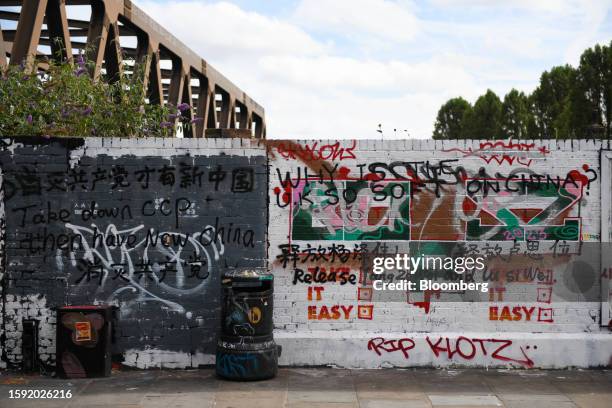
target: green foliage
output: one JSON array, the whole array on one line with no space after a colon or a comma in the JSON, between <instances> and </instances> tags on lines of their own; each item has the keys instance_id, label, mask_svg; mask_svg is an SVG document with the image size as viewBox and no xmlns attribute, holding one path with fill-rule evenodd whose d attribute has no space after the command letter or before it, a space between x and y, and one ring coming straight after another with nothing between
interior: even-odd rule
<instances>
[{"instance_id":1,"label":"green foliage","mask_svg":"<svg viewBox=\"0 0 612 408\"><path fill-rule=\"evenodd\" d=\"M597 45L584 51L577 69L569 65L558 66L542 73L538 87L529 95L514 89L505 95L503 104L491 90L477 99L473 109L467 111L458 123L456 115L448 116L449 106L455 106L450 102L462 98L452 98L439 109L433 135L434 139L475 138L485 138L496 139L509 137L514 139L535 138L547 139L586 138L610 138L612 134L612 42L608 45ZM458 137L456 132L445 131L445 129L461 129Z\"/></svg>"},{"instance_id":2,"label":"green foliage","mask_svg":"<svg viewBox=\"0 0 612 408\"><path fill-rule=\"evenodd\" d=\"M534 130L536 133L531 137L538 138L569 138L572 136L571 125L569 122L568 114L571 101L572 90L576 82L576 70L569 65L554 67L549 71L542 73L539 86L535 89L531 96L531 107L536 126Z\"/></svg>"},{"instance_id":3,"label":"green foliage","mask_svg":"<svg viewBox=\"0 0 612 408\"><path fill-rule=\"evenodd\" d=\"M470 104L464 99L460 97L456 98L453 98L446 102L440 109L438 113L433 136L434 139L456 139L461 137L463 125L463 118L472 108Z\"/></svg>"},{"instance_id":4,"label":"green foliage","mask_svg":"<svg viewBox=\"0 0 612 408\"><path fill-rule=\"evenodd\" d=\"M583 131L589 136L610 138L611 134L612 106L612 40L609 46L603 46L597 45L591 49L588 49L582 54L577 72L575 84L572 90L572 95L569 114L573 132Z\"/></svg>"},{"instance_id":5,"label":"green foliage","mask_svg":"<svg viewBox=\"0 0 612 408\"><path fill-rule=\"evenodd\" d=\"M498 96L491 90L487 90L486 94L479 97L474 105L473 109L464 116L464 121L462 131L462 138L468 138L472 135L481 135L481 137L489 139L500 139L504 138L502 132L501 124L502 114L502 103Z\"/></svg>"},{"instance_id":6,"label":"green foliage","mask_svg":"<svg viewBox=\"0 0 612 408\"><path fill-rule=\"evenodd\" d=\"M81 56L77 56L75 63L48 61L49 66L47 71L29 74L23 66L10 66L3 71L0 81L0 136L87 136L120 137L172 136L175 122L170 118L174 109L146 103L142 70L136 69L129 75L123 75L111 82L103 77L95 81L89 74L94 67Z\"/></svg>"},{"instance_id":7,"label":"green foliage","mask_svg":"<svg viewBox=\"0 0 612 408\"><path fill-rule=\"evenodd\" d=\"M502 117L501 122L502 134L506 137L516 139L527 138L530 124L529 98L523 93L513 88L504 98L502 105Z\"/></svg>"}]
</instances>

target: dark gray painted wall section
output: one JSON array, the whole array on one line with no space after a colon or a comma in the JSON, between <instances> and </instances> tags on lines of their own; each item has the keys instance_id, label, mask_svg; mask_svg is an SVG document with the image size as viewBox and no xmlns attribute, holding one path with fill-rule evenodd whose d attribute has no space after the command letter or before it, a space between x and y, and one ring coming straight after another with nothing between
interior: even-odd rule
<instances>
[{"instance_id":1,"label":"dark gray painted wall section","mask_svg":"<svg viewBox=\"0 0 612 408\"><path fill-rule=\"evenodd\" d=\"M83 139L64 139L52 142L39 139L4 140L0 153L6 220L4 298L23 299L29 295L45 296L48 307L109 302L119 305L115 352L150 347L173 351L212 353L219 323L220 301L220 275L229 268L266 266L267 188L265 151L260 155L247 157L228 151L210 155L210 149L181 150L169 157L129 155L130 149L121 150L126 154L116 157L96 154L94 149L82 149ZM4 327L12 324L10 316L4 316Z\"/></svg>"}]
</instances>

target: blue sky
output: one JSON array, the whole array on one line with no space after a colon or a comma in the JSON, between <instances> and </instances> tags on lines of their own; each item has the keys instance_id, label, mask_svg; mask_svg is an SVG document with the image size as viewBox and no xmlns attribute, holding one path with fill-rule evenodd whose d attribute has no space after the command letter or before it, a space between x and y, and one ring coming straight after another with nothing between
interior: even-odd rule
<instances>
[{"instance_id":1,"label":"blue sky","mask_svg":"<svg viewBox=\"0 0 612 408\"><path fill-rule=\"evenodd\" d=\"M577 65L583 50L597 43L609 43L612 38L612 2L605 0L440 0L421 1L387 0L199 1L135 0L138 5L265 107L269 138L371 138L380 136L375 130L382 123L385 138L399 137L430 138L438 108L451 97L462 96L472 102L489 87L502 96L513 87L529 93L534 89L543 70L566 63Z\"/></svg>"}]
</instances>

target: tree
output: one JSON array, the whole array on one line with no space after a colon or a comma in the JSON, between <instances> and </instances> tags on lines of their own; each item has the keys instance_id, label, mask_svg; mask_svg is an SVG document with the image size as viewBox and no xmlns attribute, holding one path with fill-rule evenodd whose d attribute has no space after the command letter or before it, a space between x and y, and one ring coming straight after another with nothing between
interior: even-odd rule
<instances>
[{"instance_id":1,"label":"tree","mask_svg":"<svg viewBox=\"0 0 612 408\"><path fill-rule=\"evenodd\" d=\"M570 123L570 99L576 79L576 70L569 65L553 67L550 72L546 71L541 74L539 86L534 91L531 96L531 110L534 117L536 134L529 135L532 138L567 138L572 136L572 131Z\"/></svg>"},{"instance_id":2,"label":"tree","mask_svg":"<svg viewBox=\"0 0 612 408\"><path fill-rule=\"evenodd\" d=\"M433 139L457 139L461 137L464 117L472 108L470 104L464 99L460 97L449 99L438 112L433 135Z\"/></svg>"},{"instance_id":3,"label":"tree","mask_svg":"<svg viewBox=\"0 0 612 408\"><path fill-rule=\"evenodd\" d=\"M591 49L587 49L581 56L575 83L571 97L571 125L577 137L603 137L610 138L611 134L612 84L612 41L609 46L603 46L597 45Z\"/></svg>"},{"instance_id":4,"label":"tree","mask_svg":"<svg viewBox=\"0 0 612 408\"><path fill-rule=\"evenodd\" d=\"M462 138L477 138L499 139L503 138L501 125L502 111L502 103L498 96L492 91L489 88L486 93L478 98L472 110L467 112L464 118L464 125L462 128Z\"/></svg>"},{"instance_id":5,"label":"tree","mask_svg":"<svg viewBox=\"0 0 612 408\"><path fill-rule=\"evenodd\" d=\"M465 104L470 105L459 97L449 101L439 110L433 136L437 139L454 138L543 138L612 138L612 41L607 45L597 45L584 51L577 69L569 65L557 66L541 74L538 87L528 96L513 88L504 98L503 105L495 94L490 90L479 98L471 109L466 109Z\"/></svg>"},{"instance_id":6,"label":"tree","mask_svg":"<svg viewBox=\"0 0 612 408\"><path fill-rule=\"evenodd\" d=\"M523 139L529 137L528 130L529 132L530 119L531 113L529 109L529 102L528 97L523 93L513 88L504 98L502 106L502 131L506 137L514 139Z\"/></svg>"}]
</instances>

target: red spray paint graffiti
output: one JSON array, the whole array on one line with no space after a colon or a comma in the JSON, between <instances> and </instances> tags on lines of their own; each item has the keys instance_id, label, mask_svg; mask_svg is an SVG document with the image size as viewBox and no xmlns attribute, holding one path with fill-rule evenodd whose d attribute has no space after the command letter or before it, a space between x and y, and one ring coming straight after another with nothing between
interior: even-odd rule
<instances>
[{"instance_id":1,"label":"red spray paint graffiti","mask_svg":"<svg viewBox=\"0 0 612 408\"><path fill-rule=\"evenodd\" d=\"M401 351L406 359L410 358L409 357L409 351L415 347L415 341L409 338L405 338L394 340L386 340L382 337L372 338L368 343L368 350L373 351L380 356L382 355L381 351L388 353L397 351Z\"/></svg>"},{"instance_id":2,"label":"red spray paint graffiti","mask_svg":"<svg viewBox=\"0 0 612 408\"><path fill-rule=\"evenodd\" d=\"M492 359L507 363L514 363L531 369L534 365L533 360L527 355L525 349L530 349L530 346L523 347L519 345L520 356L512 356L518 352L513 352L516 348L512 340L502 339L470 338L462 336L452 339L448 337L440 336L432 340L428 335L425 339L429 349L436 358L445 357L449 360L471 360L477 357L485 357L490 356ZM389 353L401 351L405 359L409 359L409 351L415 348L416 344L415 340L407 338L387 340L382 337L377 337L369 340L367 348L381 357L382 352ZM537 349L537 346L533 346L533 350Z\"/></svg>"},{"instance_id":3,"label":"red spray paint graffiti","mask_svg":"<svg viewBox=\"0 0 612 408\"><path fill-rule=\"evenodd\" d=\"M550 151L545 147L536 147L534 143L513 142L512 139L508 141L484 142L480 142L480 148L475 150L471 148L465 149L456 148L443 150L445 152L451 152L456 151L464 154L464 157L474 156L483 159L487 164L493 161L500 165L505 162L511 165L515 163L529 167L533 161L533 157L537 157L544 158Z\"/></svg>"},{"instance_id":4,"label":"red spray paint graffiti","mask_svg":"<svg viewBox=\"0 0 612 408\"><path fill-rule=\"evenodd\" d=\"M286 145L281 142L275 146L278 153L285 159L298 159L302 161L325 160L329 160L333 161L337 160L356 159L354 152L356 145L356 140L353 140L352 146L348 147L341 146L339 141L333 144L320 144L316 141L309 144L302 145L297 143L294 143Z\"/></svg>"}]
</instances>

